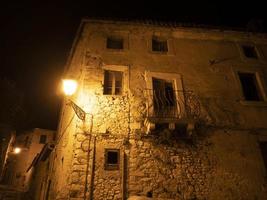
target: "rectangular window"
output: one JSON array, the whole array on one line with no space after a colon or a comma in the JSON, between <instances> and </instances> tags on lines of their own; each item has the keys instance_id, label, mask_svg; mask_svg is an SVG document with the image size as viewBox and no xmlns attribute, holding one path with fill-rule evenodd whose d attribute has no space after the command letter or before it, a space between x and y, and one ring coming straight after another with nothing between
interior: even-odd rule
<instances>
[{"instance_id":1,"label":"rectangular window","mask_svg":"<svg viewBox=\"0 0 267 200\"><path fill-rule=\"evenodd\" d=\"M263 100L262 95L261 95L259 86L257 81L256 76L254 73L242 73L240 72L238 73L242 88L243 93L245 100L250 101L261 101Z\"/></svg>"},{"instance_id":2,"label":"rectangular window","mask_svg":"<svg viewBox=\"0 0 267 200\"><path fill-rule=\"evenodd\" d=\"M153 37L152 40L152 51L159 52L168 52L168 49L167 40L158 38L159 37Z\"/></svg>"},{"instance_id":3,"label":"rectangular window","mask_svg":"<svg viewBox=\"0 0 267 200\"><path fill-rule=\"evenodd\" d=\"M258 57L256 49L254 46L244 45L242 47L244 55L248 58L252 58L257 59Z\"/></svg>"},{"instance_id":4,"label":"rectangular window","mask_svg":"<svg viewBox=\"0 0 267 200\"><path fill-rule=\"evenodd\" d=\"M120 158L119 149L105 149L105 169L108 170L117 170L119 169L119 165L120 161L119 163Z\"/></svg>"},{"instance_id":5,"label":"rectangular window","mask_svg":"<svg viewBox=\"0 0 267 200\"><path fill-rule=\"evenodd\" d=\"M109 49L116 49L120 50L118 49L123 49L123 39L118 37L108 37L107 40L106 47Z\"/></svg>"},{"instance_id":6,"label":"rectangular window","mask_svg":"<svg viewBox=\"0 0 267 200\"><path fill-rule=\"evenodd\" d=\"M29 136L27 136L24 141L24 146L26 149L29 145Z\"/></svg>"},{"instance_id":7,"label":"rectangular window","mask_svg":"<svg viewBox=\"0 0 267 200\"><path fill-rule=\"evenodd\" d=\"M267 142L260 142L259 144L262 156L266 170L267 172Z\"/></svg>"},{"instance_id":8,"label":"rectangular window","mask_svg":"<svg viewBox=\"0 0 267 200\"><path fill-rule=\"evenodd\" d=\"M47 139L47 136L45 135L41 135L40 138L39 143L41 144L45 144Z\"/></svg>"},{"instance_id":9,"label":"rectangular window","mask_svg":"<svg viewBox=\"0 0 267 200\"><path fill-rule=\"evenodd\" d=\"M117 71L105 70L104 73L104 93L102 94L109 95L121 95L122 93L122 84L123 72Z\"/></svg>"},{"instance_id":10,"label":"rectangular window","mask_svg":"<svg viewBox=\"0 0 267 200\"><path fill-rule=\"evenodd\" d=\"M153 90L153 102L154 112L155 116L160 117L175 117L177 113L176 103L175 92L173 88L173 84L172 81L165 80L156 78L152 78Z\"/></svg>"}]
</instances>

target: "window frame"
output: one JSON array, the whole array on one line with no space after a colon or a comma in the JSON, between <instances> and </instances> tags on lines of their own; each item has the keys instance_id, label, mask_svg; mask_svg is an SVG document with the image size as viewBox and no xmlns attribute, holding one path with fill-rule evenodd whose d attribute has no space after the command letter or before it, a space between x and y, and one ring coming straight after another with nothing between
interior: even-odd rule
<instances>
[{"instance_id":1,"label":"window frame","mask_svg":"<svg viewBox=\"0 0 267 200\"><path fill-rule=\"evenodd\" d=\"M110 30L105 34L103 36L103 50L104 50L108 53L123 53L129 50L129 31L115 30ZM107 48L107 42L108 38L119 38L123 40L123 48L121 49L117 49Z\"/></svg>"},{"instance_id":2,"label":"window frame","mask_svg":"<svg viewBox=\"0 0 267 200\"><path fill-rule=\"evenodd\" d=\"M242 44L241 46L243 54L247 59L255 59L255 60L259 59L259 54L255 45ZM252 51L254 51L253 54L255 53L255 58L254 56L250 56L252 57L246 55L245 48L251 48Z\"/></svg>"},{"instance_id":3,"label":"window frame","mask_svg":"<svg viewBox=\"0 0 267 200\"><path fill-rule=\"evenodd\" d=\"M111 36L107 36L106 39L106 49L113 51L123 51L125 47L125 39L123 37L119 36L109 35ZM123 48L109 48L108 46L108 42L110 38L111 42L113 39L113 42L118 42L118 40L121 40L122 44L121 43L122 47Z\"/></svg>"},{"instance_id":4,"label":"window frame","mask_svg":"<svg viewBox=\"0 0 267 200\"><path fill-rule=\"evenodd\" d=\"M166 80L167 81L171 81L173 84L173 89L176 91L183 91L182 77L180 74L176 73L167 73L157 72L145 71L146 83L146 89L150 90L148 91L153 91L153 78ZM185 109L183 103L182 105L178 105L179 101L184 102L184 97L182 96L177 96L176 92L174 93L177 104L176 106L177 108L182 110L178 110L178 113L185 113ZM147 103L147 107L150 107L148 106L152 105L152 109L147 109L147 117L149 116L153 116L154 111L153 98L149 98Z\"/></svg>"},{"instance_id":5,"label":"window frame","mask_svg":"<svg viewBox=\"0 0 267 200\"><path fill-rule=\"evenodd\" d=\"M169 52L169 44L168 39L167 39L164 37L152 36L151 41L151 50L153 53L168 54ZM167 42L166 43L166 51L163 51L159 50L161 51L155 50L153 48L153 43L154 45L153 41L157 42L158 44L159 45L163 45L159 43Z\"/></svg>"},{"instance_id":6,"label":"window frame","mask_svg":"<svg viewBox=\"0 0 267 200\"><path fill-rule=\"evenodd\" d=\"M104 157L104 169L107 170L119 170L120 168L120 159L121 161L120 154L120 149L110 148L105 148ZM109 164L108 161L108 153L110 152L116 152L117 154L117 163L115 164Z\"/></svg>"},{"instance_id":7,"label":"window frame","mask_svg":"<svg viewBox=\"0 0 267 200\"><path fill-rule=\"evenodd\" d=\"M267 179L267 167L266 163L267 164L265 160L264 161L264 157L263 152L261 147L261 143L267 143L267 135L265 134L260 135L256 136L258 137L257 141L258 151L259 158L261 162L261 169L265 176L264 175L265 179Z\"/></svg>"},{"instance_id":8,"label":"window frame","mask_svg":"<svg viewBox=\"0 0 267 200\"><path fill-rule=\"evenodd\" d=\"M241 59L244 61L252 63L257 63L263 61L263 56L258 46L258 45L251 43L247 42L237 43ZM257 58L249 57L246 56L243 48L245 46L249 46L254 47L255 52L257 56Z\"/></svg>"},{"instance_id":9,"label":"window frame","mask_svg":"<svg viewBox=\"0 0 267 200\"><path fill-rule=\"evenodd\" d=\"M261 92L259 81L257 77L256 73L240 72L239 70L238 75L238 77L240 82L242 91L242 95L245 101L255 101L257 102L264 101L262 91ZM245 76L246 75L250 75L253 80L253 85L256 89L255 93L258 94L255 97L257 96L258 99L251 99L253 100L248 99L245 91L245 87L248 87L243 84L241 79L242 79L241 75Z\"/></svg>"},{"instance_id":10,"label":"window frame","mask_svg":"<svg viewBox=\"0 0 267 200\"><path fill-rule=\"evenodd\" d=\"M119 71L109 70L104 70L104 80L103 95L122 95L123 91L123 72ZM106 80L105 82L106 73L107 73L109 78L111 78L111 93L108 93L104 91L109 91L109 90L105 88L109 86L110 85L106 86L105 87ZM118 93L116 93L117 86L116 83L116 77L117 73L121 78L120 83L121 81L120 92Z\"/></svg>"},{"instance_id":11,"label":"window frame","mask_svg":"<svg viewBox=\"0 0 267 200\"><path fill-rule=\"evenodd\" d=\"M46 144L47 142L47 135L43 134L41 134L39 138L39 144ZM41 142L42 136L45 136L45 142L43 142L45 143Z\"/></svg>"},{"instance_id":12,"label":"window frame","mask_svg":"<svg viewBox=\"0 0 267 200\"><path fill-rule=\"evenodd\" d=\"M242 70L238 69L240 70L235 70L235 78L237 82L238 87L237 88L239 92L239 96L240 100L239 100L242 105L249 106L267 106L267 99L264 80L262 77L262 73L258 70L259 71L253 70ZM262 100L260 101L254 101L246 100L243 93L243 87L241 81L239 77L239 73L249 73L254 74L258 85L260 94L262 98Z\"/></svg>"},{"instance_id":13,"label":"window frame","mask_svg":"<svg viewBox=\"0 0 267 200\"><path fill-rule=\"evenodd\" d=\"M102 95L107 96L120 96L125 95L129 88L129 68L128 66L118 65L106 65L104 66L103 67L102 85L103 86L102 93ZM122 73L122 85L121 94L104 94L105 80L105 71L117 71Z\"/></svg>"}]
</instances>

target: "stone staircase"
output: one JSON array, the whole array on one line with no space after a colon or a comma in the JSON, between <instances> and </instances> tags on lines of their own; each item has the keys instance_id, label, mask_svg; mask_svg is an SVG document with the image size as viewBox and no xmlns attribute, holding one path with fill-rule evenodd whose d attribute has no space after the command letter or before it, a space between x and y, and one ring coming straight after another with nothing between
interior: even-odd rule
<instances>
[{"instance_id":1,"label":"stone staircase","mask_svg":"<svg viewBox=\"0 0 267 200\"><path fill-rule=\"evenodd\" d=\"M16 190L16 189L9 186L4 185L0 185L0 200L22 200L22 194L24 194L20 191Z\"/></svg>"}]
</instances>

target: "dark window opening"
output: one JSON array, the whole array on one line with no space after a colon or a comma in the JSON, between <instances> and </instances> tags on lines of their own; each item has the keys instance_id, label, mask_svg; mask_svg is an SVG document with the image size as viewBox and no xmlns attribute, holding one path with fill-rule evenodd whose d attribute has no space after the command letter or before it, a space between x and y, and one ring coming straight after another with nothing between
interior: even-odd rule
<instances>
[{"instance_id":1,"label":"dark window opening","mask_svg":"<svg viewBox=\"0 0 267 200\"><path fill-rule=\"evenodd\" d=\"M119 149L106 149L105 152L105 169L108 170L115 170L119 169Z\"/></svg>"},{"instance_id":2,"label":"dark window opening","mask_svg":"<svg viewBox=\"0 0 267 200\"><path fill-rule=\"evenodd\" d=\"M147 192L147 195L146 196L150 198L154 197L153 196L153 192L151 191Z\"/></svg>"},{"instance_id":3,"label":"dark window opening","mask_svg":"<svg viewBox=\"0 0 267 200\"><path fill-rule=\"evenodd\" d=\"M238 73L242 88L243 93L245 100L250 101L261 101L262 99L262 95L261 97L260 91L255 74L253 73Z\"/></svg>"},{"instance_id":4,"label":"dark window opening","mask_svg":"<svg viewBox=\"0 0 267 200\"><path fill-rule=\"evenodd\" d=\"M153 104L154 112L155 116L160 117L176 117L177 113L177 107L176 103L175 92L173 88L173 84L172 81L163 80L163 79L152 78L153 86Z\"/></svg>"},{"instance_id":5,"label":"dark window opening","mask_svg":"<svg viewBox=\"0 0 267 200\"><path fill-rule=\"evenodd\" d=\"M245 46L242 46L244 54L247 58L258 58L258 57L255 47L253 46L243 45Z\"/></svg>"},{"instance_id":6,"label":"dark window opening","mask_svg":"<svg viewBox=\"0 0 267 200\"><path fill-rule=\"evenodd\" d=\"M113 71L105 70L104 75L104 90L103 94L116 95L121 95L122 93L122 82L123 72L115 71Z\"/></svg>"},{"instance_id":7,"label":"dark window opening","mask_svg":"<svg viewBox=\"0 0 267 200\"><path fill-rule=\"evenodd\" d=\"M169 129L169 124L167 123L156 123L155 126L155 130L160 131L164 131L165 129Z\"/></svg>"},{"instance_id":8,"label":"dark window opening","mask_svg":"<svg viewBox=\"0 0 267 200\"><path fill-rule=\"evenodd\" d=\"M39 143L41 144L45 144L47 139L47 136L45 135L41 135L40 138Z\"/></svg>"},{"instance_id":9,"label":"dark window opening","mask_svg":"<svg viewBox=\"0 0 267 200\"><path fill-rule=\"evenodd\" d=\"M152 40L152 51L161 52L168 52L168 49L167 40L156 38L158 37L153 37Z\"/></svg>"},{"instance_id":10,"label":"dark window opening","mask_svg":"<svg viewBox=\"0 0 267 200\"><path fill-rule=\"evenodd\" d=\"M267 172L267 142L260 142L259 144L262 156L266 170Z\"/></svg>"},{"instance_id":11,"label":"dark window opening","mask_svg":"<svg viewBox=\"0 0 267 200\"><path fill-rule=\"evenodd\" d=\"M28 147L29 143L29 136L27 136L24 141L24 147Z\"/></svg>"},{"instance_id":12,"label":"dark window opening","mask_svg":"<svg viewBox=\"0 0 267 200\"><path fill-rule=\"evenodd\" d=\"M122 38L108 37L107 40L106 47L109 49L123 49L123 40Z\"/></svg>"}]
</instances>

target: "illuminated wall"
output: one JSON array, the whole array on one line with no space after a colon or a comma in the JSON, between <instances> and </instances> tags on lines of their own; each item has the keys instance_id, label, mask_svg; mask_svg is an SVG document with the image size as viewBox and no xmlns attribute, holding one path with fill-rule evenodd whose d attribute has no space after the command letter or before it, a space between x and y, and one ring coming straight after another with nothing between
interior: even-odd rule
<instances>
[{"instance_id":1,"label":"illuminated wall","mask_svg":"<svg viewBox=\"0 0 267 200\"><path fill-rule=\"evenodd\" d=\"M65 78L74 77L78 82L78 92L70 98L88 114L85 123L77 118L71 107L66 106L67 100L63 103L60 123L57 138L58 142L53 155L53 165L50 177L52 181L50 199L70 198L77 199L89 198L100 199L125 199L132 196L142 196L166 199L243 199L266 199L265 167L258 143L267 140L266 65L267 60L266 56L267 44L266 35L231 31L223 31L211 29L174 27L140 23L93 20L84 20L72 49L65 73ZM192 90L201 108L196 118L184 117L153 119L148 117L150 107L147 91L155 86L153 78L159 79L164 87L171 83L172 89L184 91L183 95L175 97L181 100L177 105L182 111L195 108L189 103L188 92ZM246 90L244 83L257 89L258 100L245 96ZM243 83L240 74L245 73L247 78ZM152 103L155 109L155 95ZM174 97L168 97L166 102ZM248 45L250 50L245 49Z\"/></svg>"}]
</instances>

